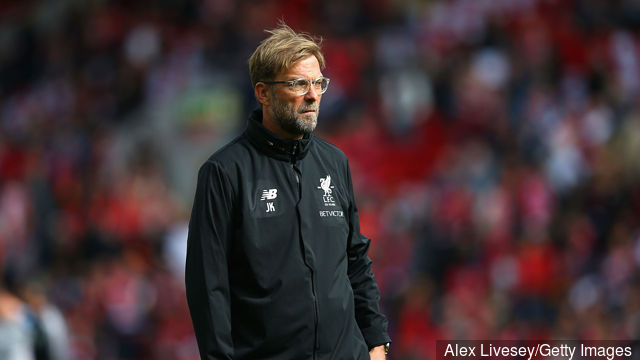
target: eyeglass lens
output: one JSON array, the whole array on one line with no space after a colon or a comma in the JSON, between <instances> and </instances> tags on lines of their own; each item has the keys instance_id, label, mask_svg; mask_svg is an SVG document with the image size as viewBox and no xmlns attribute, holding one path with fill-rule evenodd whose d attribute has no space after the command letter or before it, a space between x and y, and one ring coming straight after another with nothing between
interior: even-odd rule
<instances>
[{"instance_id":1,"label":"eyeglass lens","mask_svg":"<svg viewBox=\"0 0 640 360\"><path fill-rule=\"evenodd\" d=\"M306 94L309 89L310 83L313 83L314 88L316 92L323 94L328 89L329 79L325 78L320 78L312 81L312 82L306 79L299 79L294 81L293 86L295 92L301 94Z\"/></svg>"}]
</instances>

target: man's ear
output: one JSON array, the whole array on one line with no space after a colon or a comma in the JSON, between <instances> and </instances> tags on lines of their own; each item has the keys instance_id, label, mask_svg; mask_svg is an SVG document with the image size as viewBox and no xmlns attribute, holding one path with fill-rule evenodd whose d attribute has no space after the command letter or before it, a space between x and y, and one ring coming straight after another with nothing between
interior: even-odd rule
<instances>
[{"instance_id":1,"label":"man's ear","mask_svg":"<svg viewBox=\"0 0 640 360\"><path fill-rule=\"evenodd\" d=\"M263 106L270 106L271 99L270 95L270 89L268 85L261 82L259 82L255 85L254 89L255 95L258 102Z\"/></svg>"}]
</instances>

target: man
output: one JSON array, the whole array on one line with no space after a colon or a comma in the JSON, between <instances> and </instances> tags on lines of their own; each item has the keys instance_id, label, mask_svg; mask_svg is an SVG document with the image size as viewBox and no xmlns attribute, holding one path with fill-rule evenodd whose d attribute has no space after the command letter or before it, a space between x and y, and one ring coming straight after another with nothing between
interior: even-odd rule
<instances>
[{"instance_id":1,"label":"man","mask_svg":"<svg viewBox=\"0 0 640 360\"><path fill-rule=\"evenodd\" d=\"M379 292L367 254L370 240L361 234L348 164L345 156L338 148L312 135L316 125L321 97L328 87L329 79L323 77L324 59L318 43L306 34L299 34L283 24L258 46L249 61L251 79L260 108L251 114L246 131L210 157L201 168L189 228L186 273L187 297L201 357L209 359L383 359L390 340L386 330L388 321L379 311Z\"/></svg>"}]
</instances>

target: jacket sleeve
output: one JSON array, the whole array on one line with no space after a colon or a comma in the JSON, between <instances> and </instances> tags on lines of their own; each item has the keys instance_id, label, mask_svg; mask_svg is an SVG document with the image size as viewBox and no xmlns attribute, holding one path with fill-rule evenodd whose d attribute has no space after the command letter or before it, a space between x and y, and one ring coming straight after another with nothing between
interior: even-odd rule
<instances>
[{"instance_id":1,"label":"jacket sleeve","mask_svg":"<svg viewBox=\"0 0 640 360\"><path fill-rule=\"evenodd\" d=\"M349 225L350 229L348 243L348 274L354 294L356 321L369 348L392 342L387 332L388 320L379 310L380 294L372 269L372 262L368 256L368 252L371 240L360 232L360 227L357 208L355 202L350 171L347 163L347 177L350 201L349 210Z\"/></svg>"},{"instance_id":2,"label":"jacket sleeve","mask_svg":"<svg viewBox=\"0 0 640 360\"><path fill-rule=\"evenodd\" d=\"M200 354L202 359L231 359L233 355L233 345L231 331L230 294L228 275L228 256L230 243L233 205L232 187L228 177L217 163L207 162L199 170L195 197L189 225L185 277L186 295Z\"/></svg>"}]
</instances>

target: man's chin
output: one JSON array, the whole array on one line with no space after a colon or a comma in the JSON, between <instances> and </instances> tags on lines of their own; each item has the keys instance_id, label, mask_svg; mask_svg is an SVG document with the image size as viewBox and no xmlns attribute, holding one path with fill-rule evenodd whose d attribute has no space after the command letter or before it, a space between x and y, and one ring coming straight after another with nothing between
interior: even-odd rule
<instances>
[{"instance_id":1,"label":"man's chin","mask_svg":"<svg viewBox=\"0 0 640 360\"><path fill-rule=\"evenodd\" d=\"M317 124L317 117L315 113L311 114L309 114L310 116L303 115L299 120L299 128L306 134L313 132Z\"/></svg>"}]
</instances>

